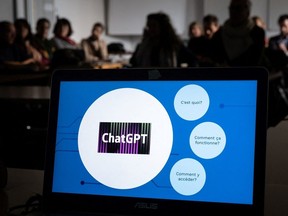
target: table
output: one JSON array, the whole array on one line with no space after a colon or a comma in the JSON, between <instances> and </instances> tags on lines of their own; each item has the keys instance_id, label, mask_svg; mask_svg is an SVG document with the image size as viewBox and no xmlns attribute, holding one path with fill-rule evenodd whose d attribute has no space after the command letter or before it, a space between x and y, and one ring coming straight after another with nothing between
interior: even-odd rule
<instances>
[{"instance_id":1,"label":"table","mask_svg":"<svg viewBox=\"0 0 288 216\"><path fill-rule=\"evenodd\" d=\"M42 194L43 183L44 175L44 171L42 170L17 169L17 168L8 168L8 183L5 189L0 191L0 216L4 216L6 211L7 212L9 208L25 204L28 199L36 194Z\"/></svg>"},{"instance_id":2,"label":"table","mask_svg":"<svg viewBox=\"0 0 288 216\"><path fill-rule=\"evenodd\" d=\"M39 83L44 83L49 84L51 77L51 72L31 72L27 73L22 71L16 72L10 71L12 72L6 72L0 71L2 72L0 75L0 84L9 84L13 83L22 84L29 84L34 83L32 84Z\"/></svg>"},{"instance_id":3,"label":"table","mask_svg":"<svg viewBox=\"0 0 288 216\"><path fill-rule=\"evenodd\" d=\"M31 99L35 100L50 99L50 91L51 91L49 86L0 86L0 99Z\"/></svg>"},{"instance_id":4,"label":"table","mask_svg":"<svg viewBox=\"0 0 288 216\"><path fill-rule=\"evenodd\" d=\"M42 194L44 174L44 170L32 170L22 169L8 168L8 184L6 188L0 192L0 202L2 207L0 207L0 216L4 216L3 212L12 207L25 204L28 199L36 194ZM265 212L265 216L281 216L288 215L288 185L267 184L266 187Z\"/></svg>"},{"instance_id":5,"label":"table","mask_svg":"<svg viewBox=\"0 0 288 216\"><path fill-rule=\"evenodd\" d=\"M123 68L123 64L121 63L112 63L107 62L103 63L96 64L92 67L95 69L119 69Z\"/></svg>"}]
</instances>

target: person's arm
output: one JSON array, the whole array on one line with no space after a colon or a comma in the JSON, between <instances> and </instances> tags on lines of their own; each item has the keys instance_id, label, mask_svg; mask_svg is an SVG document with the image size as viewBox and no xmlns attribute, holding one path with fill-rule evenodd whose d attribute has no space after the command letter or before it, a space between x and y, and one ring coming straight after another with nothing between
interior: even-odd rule
<instances>
[{"instance_id":1,"label":"person's arm","mask_svg":"<svg viewBox=\"0 0 288 216\"><path fill-rule=\"evenodd\" d=\"M35 61L36 62L41 63L42 61L42 56L40 52L35 48L31 45L29 41L27 41L26 44L25 43L28 53L29 54L30 54Z\"/></svg>"},{"instance_id":2,"label":"person's arm","mask_svg":"<svg viewBox=\"0 0 288 216\"><path fill-rule=\"evenodd\" d=\"M288 55L288 50L284 41L280 43L279 44L279 49L283 51L287 57Z\"/></svg>"},{"instance_id":3,"label":"person's arm","mask_svg":"<svg viewBox=\"0 0 288 216\"><path fill-rule=\"evenodd\" d=\"M129 63L130 63L132 67L137 67L138 66L137 61L137 55L139 51L140 45L142 44L137 44L136 48L131 57L129 61Z\"/></svg>"},{"instance_id":4,"label":"person's arm","mask_svg":"<svg viewBox=\"0 0 288 216\"><path fill-rule=\"evenodd\" d=\"M269 39L269 43L268 48L272 50L279 50L278 41L278 37L273 37Z\"/></svg>"},{"instance_id":5,"label":"person's arm","mask_svg":"<svg viewBox=\"0 0 288 216\"><path fill-rule=\"evenodd\" d=\"M98 57L94 56L88 43L86 40L83 40L81 44L85 54L85 61L88 62L98 61L99 59Z\"/></svg>"},{"instance_id":6,"label":"person's arm","mask_svg":"<svg viewBox=\"0 0 288 216\"><path fill-rule=\"evenodd\" d=\"M100 40L99 44L100 52L103 60L104 58L104 60L107 59L108 59L108 51L106 43L104 40Z\"/></svg>"},{"instance_id":7,"label":"person's arm","mask_svg":"<svg viewBox=\"0 0 288 216\"><path fill-rule=\"evenodd\" d=\"M30 67L34 69L32 70L35 70L35 66L33 67L30 65L35 65L35 60L32 58L28 58L30 59L27 59L23 61L3 61L3 65L8 69L16 70L17 69L23 69L30 68Z\"/></svg>"}]
</instances>

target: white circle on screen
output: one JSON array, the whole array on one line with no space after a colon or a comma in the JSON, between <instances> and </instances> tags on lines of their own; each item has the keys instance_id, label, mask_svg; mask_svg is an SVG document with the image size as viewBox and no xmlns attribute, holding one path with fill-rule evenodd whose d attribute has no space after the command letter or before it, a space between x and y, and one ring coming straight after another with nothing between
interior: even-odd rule
<instances>
[{"instance_id":1,"label":"white circle on screen","mask_svg":"<svg viewBox=\"0 0 288 216\"><path fill-rule=\"evenodd\" d=\"M205 159L211 159L216 157L220 155L223 151L226 145L226 136L224 131L218 124L211 122L205 122L196 126L193 130L190 136L190 145L193 152L199 157Z\"/></svg>"},{"instance_id":2,"label":"white circle on screen","mask_svg":"<svg viewBox=\"0 0 288 216\"><path fill-rule=\"evenodd\" d=\"M206 180L206 173L204 168L201 163L194 159L189 158L185 158L175 163L171 170L170 175L170 180L171 184L175 191L182 195L189 196L193 195L197 193L202 189L205 184Z\"/></svg>"},{"instance_id":3,"label":"white circle on screen","mask_svg":"<svg viewBox=\"0 0 288 216\"><path fill-rule=\"evenodd\" d=\"M99 182L109 187L117 189L130 189L138 187L152 180L164 167L171 153L173 138L172 126L170 118L166 110L160 102L152 95L144 91L133 88L123 88L111 91L103 95L93 102L86 112L80 124L78 139L78 146L81 159L88 172ZM118 150L121 152L108 153L110 152L99 152L100 142L101 139L101 145L105 145L105 142L116 137L115 142L121 143L132 148L134 144L133 142L128 143L130 134L137 138L141 137L132 133L132 132L123 138L115 136L111 133L107 133L103 135L99 133L100 125L104 122L108 125L110 121L114 124L122 123L127 125L132 124L139 124L144 123L150 125L149 139L150 145L149 152L144 154L132 153L130 151Z\"/></svg>"},{"instance_id":4,"label":"white circle on screen","mask_svg":"<svg viewBox=\"0 0 288 216\"><path fill-rule=\"evenodd\" d=\"M191 121L196 120L204 116L207 111L209 107L209 103L210 103L208 94L205 89L198 85L193 84L182 87L177 93L174 100L174 106L175 110L179 116L185 120Z\"/></svg>"}]
</instances>

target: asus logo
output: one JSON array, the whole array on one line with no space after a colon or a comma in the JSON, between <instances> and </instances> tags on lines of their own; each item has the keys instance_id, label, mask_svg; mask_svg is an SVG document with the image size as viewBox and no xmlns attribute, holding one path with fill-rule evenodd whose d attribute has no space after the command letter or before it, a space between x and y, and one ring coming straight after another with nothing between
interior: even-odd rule
<instances>
[{"instance_id":1,"label":"asus logo","mask_svg":"<svg viewBox=\"0 0 288 216\"><path fill-rule=\"evenodd\" d=\"M134 208L143 209L151 209L155 210L158 209L158 203L149 203L141 202L137 202L134 206Z\"/></svg>"},{"instance_id":2,"label":"asus logo","mask_svg":"<svg viewBox=\"0 0 288 216\"><path fill-rule=\"evenodd\" d=\"M161 72L160 74L159 70L149 70L148 73L149 79L152 80L156 80L161 78Z\"/></svg>"}]
</instances>

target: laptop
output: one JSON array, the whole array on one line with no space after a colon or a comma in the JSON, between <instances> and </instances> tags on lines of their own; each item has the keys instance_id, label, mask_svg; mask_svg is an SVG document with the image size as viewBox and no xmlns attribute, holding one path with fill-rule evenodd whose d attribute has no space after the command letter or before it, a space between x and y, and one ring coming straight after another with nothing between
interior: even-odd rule
<instances>
[{"instance_id":1,"label":"laptop","mask_svg":"<svg viewBox=\"0 0 288 216\"><path fill-rule=\"evenodd\" d=\"M162 69L59 70L54 73L52 80L49 124L43 196L44 200L44 210L45 214L140 215L171 215L171 211L177 215L264 215L265 158L268 73L264 68L204 68Z\"/></svg>"}]
</instances>

